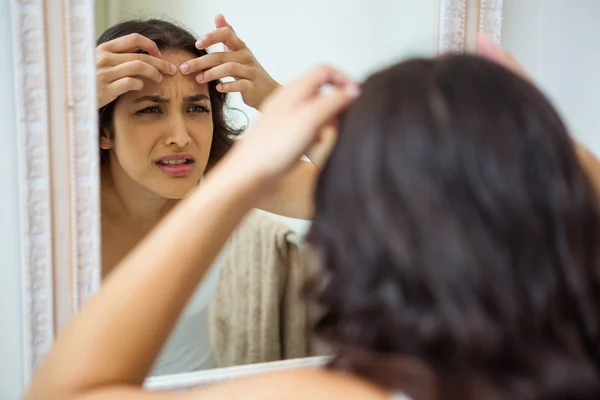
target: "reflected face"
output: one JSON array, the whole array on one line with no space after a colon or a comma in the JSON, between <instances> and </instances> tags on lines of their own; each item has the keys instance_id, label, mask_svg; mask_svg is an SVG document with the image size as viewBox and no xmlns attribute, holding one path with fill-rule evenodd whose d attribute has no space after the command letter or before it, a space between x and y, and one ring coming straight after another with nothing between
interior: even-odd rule
<instances>
[{"instance_id":1,"label":"reflected face","mask_svg":"<svg viewBox=\"0 0 600 400\"><path fill-rule=\"evenodd\" d=\"M102 148L110 150L112 169L120 170L137 184L162 197L173 199L183 198L197 185L206 167L209 157L213 133L212 114L208 85L196 83L193 75L185 76L178 72L173 76L164 75L161 83L145 79L143 90L127 92L116 100L113 125L114 129L113 141L103 137L101 144ZM162 58L177 66L195 56L185 52L175 52L165 51Z\"/></svg>"}]
</instances>

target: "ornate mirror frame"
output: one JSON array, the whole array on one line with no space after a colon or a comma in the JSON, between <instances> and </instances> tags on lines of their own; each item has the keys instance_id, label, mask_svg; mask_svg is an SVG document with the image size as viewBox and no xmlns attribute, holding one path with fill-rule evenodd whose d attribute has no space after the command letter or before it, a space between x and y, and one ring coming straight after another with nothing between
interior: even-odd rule
<instances>
[{"instance_id":1,"label":"ornate mirror frame","mask_svg":"<svg viewBox=\"0 0 600 400\"><path fill-rule=\"evenodd\" d=\"M16 130L18 162L18 178L20 214L18 232L20 246L22 346L23 386L27 383L36 365L52 344L56 334L68 321L84 300L98 289L100 282L100 237L97 112L96 106L94 0L11 0L11 8ZM502 0L440 0L439 27L439 52L473 50L477 32L482 29L499 45L501 40ZM327 358L310 358L153 378L147 380L147 387L154 390L179 389L244 375L278 369L322 364Z\"/></svg>"}]
</instances>

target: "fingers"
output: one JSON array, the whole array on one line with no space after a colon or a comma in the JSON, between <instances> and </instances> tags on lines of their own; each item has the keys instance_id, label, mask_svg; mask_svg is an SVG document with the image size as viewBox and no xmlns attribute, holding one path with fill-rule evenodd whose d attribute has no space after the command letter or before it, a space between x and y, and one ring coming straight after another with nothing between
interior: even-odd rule
<instances>
[{"instance_id":1,"label":"fingers","mask_svg":"<svg viewBox=\"0 0 600 400\"><path fill-rule=\"evenodd\" d=\"M101 82L109 83L125 77L144 77L153 80L157 82L161 82L164 76L153 66L140 60L133 60L99 72L98 76Z\"/></svg>"},{"instance_id":2,"label":"fingers","mask_svg":"<svg viewBox=\"0 0 600 400\"><path fill-rule=\"evenodd\" d=\"M215 17L215 26L216 28L229 27L233 32L233 27L227 22L223 14L217 14Z\"/></svg>"},{"instance_id":3,"label":"fingers","mask_svg":"<svg viewBox=\"0 0 600 400\"><path fill-rule=\"evenodd\" d=\"M300 114L301 120L313 129L319 128L328 123L350 104L359 94L358 90L347 88L337 88L328 93L321 93L315 98L310 100L304 105Z\"/></svg>"},{"instance_id":4,"label":"fingers","mask_svg":"<svg viewBox=\"0 0 600 400\"><path fill-rule=\"evenodd\" d=\"M225 26L216 29L204 35L201 39L196 42L196 47L201 50L218 43L222 43L229 49L233 51L241 49L245 47L245 43L237 36L231 27Z\"/></svg>"},{"instance_id":5,"label":"fingers","mask_svg":"<svg viewBox=\"0 0 600 400\"><path fill-rule=\"evenodd\" d=\"M228 77L233 77L236 79L251 79L253 75L253 69L247 66L237 63L230 62L214 67L200 74L196 78L197 83L204 83L223 78Z\"/></svg>"},{"instance_id":6,"label":"fingers","mask_svg":"<svg viewBox=\"0 0 600 400\"><path fill-rule=\"evenodd\" d=\"M496 45L495 43L484 34L480 33L477 39L477 51L479 55L501 65L526 79L529 79L523 69L510 53Z\"/></svg>"},{"instance_id":7,"label":"fingers","mask_svg":"<svg viewBox=\"0 0 600 400\"><path fill-rule=\"evenodd\" d=\"M117 80L107 85L103 89L103 91L108 93L107 96L109 96L103 104L99 104L102 106L109 103L117 98L123 94L135 90L142 90L144 85L143 81L141 79L130 77L126 77ZM100 93L103 98L105 94Z\"/></svg>"},{"instance_id":8,"label":"fingers","mask_svg":"<svg viewBox=\"0 0 600 400\"><path fill-rule=\"evenodd\" d=\"M248 52L239 51L235 52L217 52L189 60L180 66L180 71L184 74L190 74L200 72L227 63L235 63L246 64L253 60L252 55Z\"/></svg>"},{"instance_id":9,"label":"fingers","mask_svg":"<svg viewBox=\"0 0 600 400\"><path fill-rule=\"evenodd\" d=\"M290 98L296 101L300 101L311 96L315 96L324 85L332 85L336 88L342 89L347 92L353 95L359 93L359 85L349 76L329 66L318 66L288 85Z\"/></svg>"},{"instance_id":10,"label":"fingers","mask_svg":"<svg viewBox=\"0 0 600 400\"><path fill-rule=\"evenodd\" d=\"M96 49L97 59L98 108L106 105L125 93L132 90L141 90L145 84L141 78L145 78L161 83L164 74L173 76L177 71L177 67L166 61L161 59L161 54L155 42L139 34L130 34L99 45ZM142 51L148 54L136 52Z\"/></svg>"},{"instance_id":11,"label":"fingers","mask_svg":"<svg viewBox=\"0 0 600 400\"><path fill-rule=\"evenodd\" d=\"M153 67L163 74L172 75L177 72L177 67L174 65L166 61L147 54L131 53L126 54L108 54L103 56L98 62L98 67L111 67L137 60L149 65Z\"/></svg>"},{"instance_id":12,"label":"fingers","mask_svg":"<svg viewBox=\"0 0 600 400\"><path fill-rule=\"evenodd\" d=\"M110 41L97 46L101 49L113 53L129 53L134 51L137 49L144 51L155 57L161 57L161 54L155 42L139 34L134 33Z\"/></svg>"},{"instance_id":13,"label":"fingers","mask_svg":"<svg viewBox=\"0 0 600 400\"><path fill-rule=\"evenodd\" d=\"M484 34L479 34L477 41L477 50L479 54L483 57L502 64L503 56L501 50Z\"/></svg>"},{"instance_id":14,"label":"fingers","mask_svg":"<svg viewBox=\"0 0 600 400\"><path fill-rule=\"evenodd\" d=\"M241 79L233 82L227 82L219 83L216 87L217 91L222 93L245 92L251 90L253 86L251 81L246 79Z\"/></svg>"}]
</instances>

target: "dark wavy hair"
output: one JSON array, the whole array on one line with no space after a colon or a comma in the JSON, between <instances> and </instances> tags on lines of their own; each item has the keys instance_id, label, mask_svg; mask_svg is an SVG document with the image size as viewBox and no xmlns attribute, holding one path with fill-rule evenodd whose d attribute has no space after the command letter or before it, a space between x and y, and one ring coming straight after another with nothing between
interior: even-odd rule
<instances>
[{"instance_id":1,"label":"dark wavy hair","mask_svg":"<svg viewBox=\"0 0 600 400\"><path fill-rule=\"evenodd\" d=\"M322 278L315 294L324 312L316 324L316 333L333 345L337 355L332 366L353 372L387 388L403 391L414 399L512 399L517 400L600 399L600 217L596 192L578 160L572 140L552 105L535 87L502 67L474 56L456 55L432 59L412 59L373 75L364 84L361 95L340 120L339 140L318 183L315 218L308 238L320 259Z\"/></svg>"},{"instance_id":2,"label":"dark wavy hair","mask_svg":"<svg viewBox=\"0 0 600 400\"><path fill-rule=\"evenodd\" d=\"M195 46L197 39L194 35L185 29L165 20L157 19L142 19L140 20L130 20L119 23L107 29L97 40L97 45L134 33L139 34L155 42L160 50L184 51L198 57L208 54L205 50L198 50ZM217 81L210 81L208 85L211 105L213 124L213 139L209 157L209 168L221 159L232 146L234 138L241 133L244 129L234 129L230 124L225 114L227 95L216 90ZM112 138L114 134L113 123L115 100L99 109L99 129L100 135L108 135ZM108 150L100 149L100 159L103 164L109 163L109 155Z\"/></svg>"}]
</instances>

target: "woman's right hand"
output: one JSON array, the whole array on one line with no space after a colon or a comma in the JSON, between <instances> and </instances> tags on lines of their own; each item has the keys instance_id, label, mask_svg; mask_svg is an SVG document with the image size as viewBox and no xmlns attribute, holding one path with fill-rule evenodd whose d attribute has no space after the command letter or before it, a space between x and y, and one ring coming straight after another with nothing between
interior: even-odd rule
<instances>
[{"instance_id":1,"label":"woman's right hand","mask_svg":"<svg viewBox=\"0 0 600 400\"><path fill-rule=\"evenodd\" d=\"M243 140L237 142L231 152L230 162L235 163L238 169L250 174L267 175L267 179L280 177L295 165L303 154L318 141L322 129L336 119L338 115L359 93L359 85L351 78L336 69L326 66L318 66L290 84L279 88L265 100L262 114L249 129ZM330 86L331 90L323 91L323 86ZM283 136L280 132L287 132Z\"/></svg>"},{"instance_id":2,"label":"woman's right hand","mask_svg":"<svg viewBox=\"0 0 600 400\"><path fill-rule=\"evenodd\" d=\"M163 79L163 74L172 75L178 71L176 66L160 58L161 54L156 44L151 40L139 34L130 34L98 45L96 49L97 69L97 93L98 109L113 101L119 96L131 90L140 90L144 87L143 77L159 82ZM138 51L143 51L149 54L138 53Z\"/></svg>"}]
</instances>

